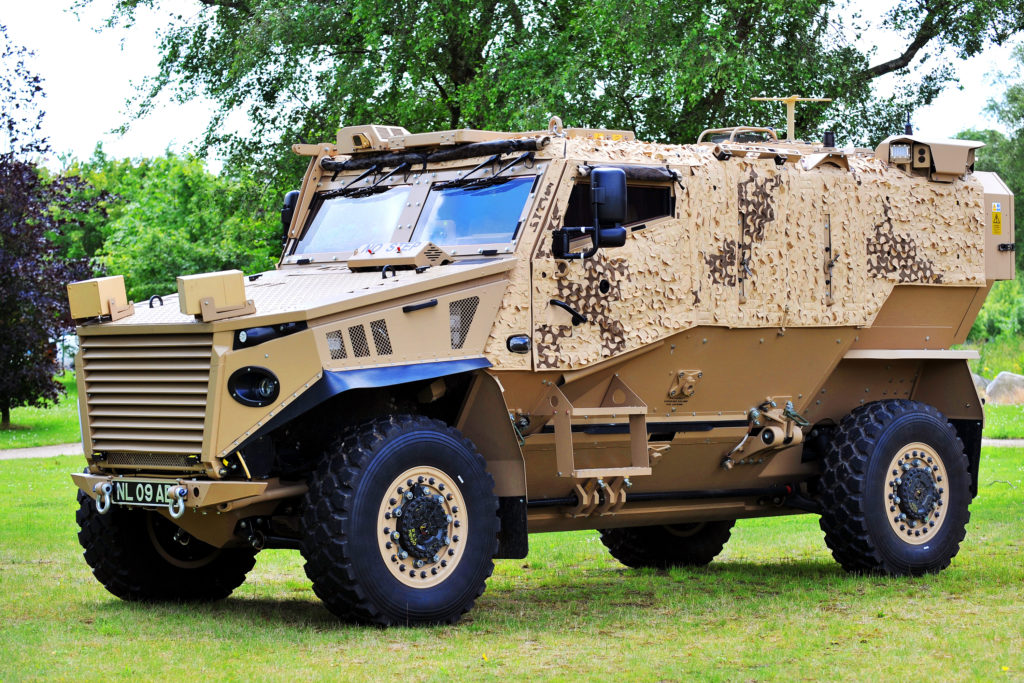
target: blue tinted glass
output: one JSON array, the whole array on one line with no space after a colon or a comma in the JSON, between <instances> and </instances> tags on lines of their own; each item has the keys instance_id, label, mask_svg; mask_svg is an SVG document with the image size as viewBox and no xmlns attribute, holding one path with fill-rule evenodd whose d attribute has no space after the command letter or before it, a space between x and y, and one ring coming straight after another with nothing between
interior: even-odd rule
<instances>
[{"instance_id":1,"label":"blue tinted glass","mask_svg":"<svg viewBox=\"0 0 1024 683\"><path fill-rule=\"evenodd\" d=\"M413 241L430 241L440 245L484 244L510 242L515 236L516 227L534 181L534 176L514 178L504 183L478 188L454 188L431 190L413 236Z\"/></svg>"},{"instance_id":2,"label":"blue tinted glass","mask_svg":"<svg viewBox=\"0 0 1024 683\"><path fill-rule=\"evenodd\" d=\"M398 220L411 188L407 186L396 186L382 193L365 197L338 197L325 200L317 211L309 228L301 239L294 253L307 254L338 252L351 252L363 244L374 242L390 242Z\"/></svg>"}]
</instances>

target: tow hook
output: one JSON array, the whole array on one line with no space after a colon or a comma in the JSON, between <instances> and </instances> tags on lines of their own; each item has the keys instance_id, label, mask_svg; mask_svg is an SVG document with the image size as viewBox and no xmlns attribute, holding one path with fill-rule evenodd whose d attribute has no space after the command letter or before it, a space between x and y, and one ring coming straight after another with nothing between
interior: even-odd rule
<instances>
[{"instance_id":1,"label":"tow hook","mask_svg":"<svg viewBox=\"0 0 1024 683\"><path fill-rule=\"evenodd\" d=\"M110 509L112 501L112 493L113 489L112 484L108 481L104 481L96 484L93 488L93 493L97 494L95 500L96 509L99 514L104 515L108 513Z\"/></svg>"},{"instance_id":2,"label":"tow hook","mask_svg":"<svg viewBox=\"0 0 1024 683\"><path fill-rule=\"evenodd\" d=\"M175 519L181 518L184 514L186 507L186 500L188 496L188 489L184 486L178 486L176 487L171 487L168 493L168 508L170 516Z\"/></svg>"}]
</instances>

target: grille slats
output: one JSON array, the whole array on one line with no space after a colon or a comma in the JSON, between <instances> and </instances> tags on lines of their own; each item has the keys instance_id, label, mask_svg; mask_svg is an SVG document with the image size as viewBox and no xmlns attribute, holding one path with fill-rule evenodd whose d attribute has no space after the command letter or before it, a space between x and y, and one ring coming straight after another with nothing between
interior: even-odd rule
<instances>
[{"instance_id":1,"label":"grille slats","mask_svg":"<svg viewBox=\"0 0 1024 683\"><path fill-rule=\"evenodd\" d=\"M212 352L212 335L187 335L107 336L82 338L82 353L86 395L94 451L109 454L105 464L110 467L149 467L157 469L194 469L197 464L182 456L199 456L202 451L206 400Z\"/></svg>"}]
</instances>

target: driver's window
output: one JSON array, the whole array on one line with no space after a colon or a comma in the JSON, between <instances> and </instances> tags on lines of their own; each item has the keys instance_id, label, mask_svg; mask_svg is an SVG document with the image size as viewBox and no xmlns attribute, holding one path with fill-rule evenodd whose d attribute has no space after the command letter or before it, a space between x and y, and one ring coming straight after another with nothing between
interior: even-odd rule
<instances>
[{"instance_id":1,"label":"driver's window","mask_svg":"<svg viewBox=\"0 0 1024 683\"><path fill-rule=\"evenodd\" d=\"M633 185L627 183L627 208L625 225L631 225L672 215L673 209L671 188L667 186L653 186ZM564 225L573 227L593 225L594 219L590 193L590 184L578 183L573 187L565 214Z\"/></svg>"}]
</instances>

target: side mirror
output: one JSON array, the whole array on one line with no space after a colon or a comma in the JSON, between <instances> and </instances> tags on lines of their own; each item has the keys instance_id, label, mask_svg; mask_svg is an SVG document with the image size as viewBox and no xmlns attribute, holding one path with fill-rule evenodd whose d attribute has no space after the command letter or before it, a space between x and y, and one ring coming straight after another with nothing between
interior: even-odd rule
<instances>
[{"instance_id":1,"label":"side mirror","mask_svg":"<svg viewBox=\"0 0 1024 683\"><path fill-rule=\"evenodd\" d=\"M627 237L627 230L620 225L626 220L627 201L626 176L623 169L609 167L599 167L591 170L591 195L594 219L594 227L567 227L553 232L553 256L560 259L583 259L590 258L602 247L623 247ZM590 235L592 242L592 247L582 252L572 253L569 249L569 242Z\"/></svg>"},{"instance_id":2,"label":"side mirror","mask_svg":"<svg viewBox=\"0 0 1024 683\"><path fill-rule=\"evenodd\" d=\"M281 209L281 219L283 235L286 240L287 234L292 220L299 196L299 191L294 190L285 194L283 201L283 205Z\"/></svg>"},{"instance_id":3,"label":"side mirror","mask_svg":"<svg viewBox=\"0 0 1024 683\"><path fill-rule=\"evenodd\" d=\"M624 222L626 218L626 178L624 170L619 168L599 167L591 170L591 195L596 226L600 228L615 227Z\"/></svg>"}]
</instances>

